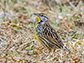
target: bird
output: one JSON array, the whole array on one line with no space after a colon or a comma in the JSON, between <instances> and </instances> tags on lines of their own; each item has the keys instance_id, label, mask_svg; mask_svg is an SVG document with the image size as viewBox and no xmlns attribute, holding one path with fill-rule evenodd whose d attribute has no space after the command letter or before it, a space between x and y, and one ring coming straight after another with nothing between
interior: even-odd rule
<instances>
[{"instance_id":1,"label":"bird","mask_svg":"<svg viewBox=\"0 0 84 63\"><path fill-rule=\"evenodd\" d=\"M71 52L63 43L62 39L60 38L55 30L49 23L48 17L46 17L44 13L34 13L34 15L36 15L38 20L37 24L35 26L35 36L36 38L40 43L41 44L45 47L49 49L50 50L55 49L59 49L57 48L62 49L63 49L69 52L70 54Z\"/></svg>"}]
</instances>

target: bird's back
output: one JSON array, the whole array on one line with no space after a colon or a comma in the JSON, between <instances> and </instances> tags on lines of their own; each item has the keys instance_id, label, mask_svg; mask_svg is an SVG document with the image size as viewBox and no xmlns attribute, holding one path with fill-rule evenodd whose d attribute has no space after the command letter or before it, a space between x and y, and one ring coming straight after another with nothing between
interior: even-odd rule
<instances>
[{"instance_id":1,"label":"bird's back","mask_svg":"<svg viewBox=\"0 0 84 63\"><path fill-rule=\"evenodd\" d=\"M37 29L36 27L36 32L38 33L36 33L39 39L42 43L44 45L46 45L46 47L50 48L48 49L52 48L56 49L57 48L63 48L64 45L59 36L58 36L56 31L52 28L48 22L43 23L45 24L38 24Z\"/></svg>"}]
</instances>

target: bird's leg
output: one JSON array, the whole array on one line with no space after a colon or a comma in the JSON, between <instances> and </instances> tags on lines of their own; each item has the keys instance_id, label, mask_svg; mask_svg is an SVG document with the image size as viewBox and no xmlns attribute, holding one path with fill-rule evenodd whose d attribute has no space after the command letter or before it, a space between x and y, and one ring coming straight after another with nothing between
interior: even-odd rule
<instances>
[{"instance_id":1,"label":"bird's leg","mask_svg":"<svg viewBox=\"0 0 84 63\"><path fill-rule=\"evenodd\" d=\"M51 51L50 49L48 53L47 56L48 54L47 59L53 56L54 52L54 49L51 49Z\"/></svg>"}]
</instances>

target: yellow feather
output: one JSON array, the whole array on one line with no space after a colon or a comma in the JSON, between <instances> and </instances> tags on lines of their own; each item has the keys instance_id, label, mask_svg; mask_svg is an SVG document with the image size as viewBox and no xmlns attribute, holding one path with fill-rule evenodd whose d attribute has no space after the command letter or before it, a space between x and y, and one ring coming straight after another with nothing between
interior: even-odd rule
<instances>
[{"instance_id":1,"label":"yellow feather","mask_svg":"<svg viewBox=\"0 0 84 63\"><path fill-rule=\"evenodd\" d=\"M37 15L38 21L38 23L41 22L41 18L38 16Z\"/></svg>"},{"instance_id":2,"label":"yellow feather","mask_svg":"<svg viewBox=\"0 0 84 63\"><path fill-rule=\"evenodd\" d=\"M41 43L36 33L36 29L38 25L39 24L36 24L35 29L35 35L36 39L40 42L38 43Z\"/></svg>"}]
</instances>

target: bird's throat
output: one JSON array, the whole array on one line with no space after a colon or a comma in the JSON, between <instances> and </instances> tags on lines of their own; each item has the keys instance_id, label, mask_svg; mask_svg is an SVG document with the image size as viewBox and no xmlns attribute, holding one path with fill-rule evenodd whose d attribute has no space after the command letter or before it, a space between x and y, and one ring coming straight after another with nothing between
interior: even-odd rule
<instances>
[{"instance_id":1,"label":"bird's throat","mask_svg":"<svg viewBox=\"0 0 84 63\"><path fill-rule=\"evenodd\" d=\"M39 24L41 22L41 18L38 16L37 15L38 21Z\"/></svg>"}]
</instances>

